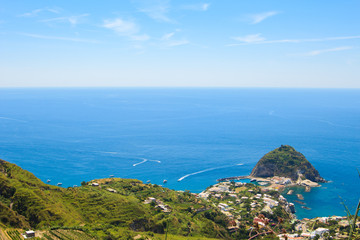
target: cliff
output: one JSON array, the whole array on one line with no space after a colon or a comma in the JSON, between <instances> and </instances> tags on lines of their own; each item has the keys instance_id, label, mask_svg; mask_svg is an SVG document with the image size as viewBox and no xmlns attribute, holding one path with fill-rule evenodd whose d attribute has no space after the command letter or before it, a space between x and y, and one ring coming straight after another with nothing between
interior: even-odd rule
<instances>
[{"instance_id":1,"label":"cliff","mask_svg":"<svg viewBox=\"0 0 360 240\"><path fill-rule=\"evenodd\" d=\"M297 181L299 177L303 180L307 179L316 182L324 182L325 180L321 177L319 173L305 157L304 155L297 151L293 147L286 145L282 145L282 146L266 154L261 158L253 169L250 176L255 177L271 177L275 176L286 177L290 178L294 181Z\"/></svg>"}]
</instances>

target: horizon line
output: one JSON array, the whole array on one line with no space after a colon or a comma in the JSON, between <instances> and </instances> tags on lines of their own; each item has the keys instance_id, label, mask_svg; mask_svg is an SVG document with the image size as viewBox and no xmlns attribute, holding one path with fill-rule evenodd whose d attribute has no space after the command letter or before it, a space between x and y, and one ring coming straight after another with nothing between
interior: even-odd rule
<instances>
[{"instance_id":1,"label":"horizon line","mask_svg":"<svg viewBox=\"0 0 360 240\"><path fill-rule=\"evenodd\" d=\"M246 86L0 86L0 90L3 89L292 89L317 90L315 89L334 90L338 89L345 90L360 90L360 87L289 87L281 86L275 87L261 86L263 87L255 86L250 86L252 87Z\"/></svg>"}]
</instances>

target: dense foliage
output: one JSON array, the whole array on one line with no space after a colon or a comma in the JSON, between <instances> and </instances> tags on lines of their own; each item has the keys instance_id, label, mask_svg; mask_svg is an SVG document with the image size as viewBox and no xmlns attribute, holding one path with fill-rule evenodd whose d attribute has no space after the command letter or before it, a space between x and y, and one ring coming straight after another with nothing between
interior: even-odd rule
<instances>
[{"instance_id":1,"label":"dense foliage","mask_svg":"<svg viewBox=\"0 0 360 240\"><path fill-rule=\"evenodd\" d=\"M256 165L252 171L251 176L258 177L274 177L272 176L289 177L294 181L298 180L298 177L302 175L305 178L315 182L323 182L324 180L317 171L312 165L304 156L304 155L297 151L293 147L286 145L282 145L282 146L268 153L261 158Z\"/></svg>"}]
</instances>

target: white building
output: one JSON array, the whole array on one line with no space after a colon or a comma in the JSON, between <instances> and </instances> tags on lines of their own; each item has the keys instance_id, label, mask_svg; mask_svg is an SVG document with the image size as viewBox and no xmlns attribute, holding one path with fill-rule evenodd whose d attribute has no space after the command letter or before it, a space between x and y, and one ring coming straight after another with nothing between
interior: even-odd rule
<instances>
[{"instance_id":1,"label":"white building","mask_svg":"<svg viewBox=\"0 0 360 240\"><path fill-rule=\"evenodd\" d=\"M314 233L316 235L323 236L324 233L329 232L329 229L323 228L317 228L316 230L311 233Z\"/></svg>"}]
</instances>

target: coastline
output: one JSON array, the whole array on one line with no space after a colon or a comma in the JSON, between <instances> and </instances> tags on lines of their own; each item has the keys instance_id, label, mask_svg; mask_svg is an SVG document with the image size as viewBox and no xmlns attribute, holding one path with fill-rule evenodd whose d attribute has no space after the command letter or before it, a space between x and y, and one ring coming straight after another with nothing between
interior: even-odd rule
<instances>
[{"instance_id":1,"label":"coastline","mask_svg":"<svg viewBox=\"0 0 360 240\"><path fill-rule=\"evenodd\" d=\"M307 179L302 180L299 176L298 181L293 181L289 178L276 176L264 178L260 177L254 177L250 175L242 176L229 177L217 179L218 183L226 182L247 180L251 180L249 182L261 188L262 192L276 191L283 196L299 210L301 208L307 211L311 211L313 208L308 207L305 199L303 194L311 192L312 188L317 188L322 186L319 183L311 181ZM295 216L297 214L294 212Z\"/></svg>"}]
</instances>

